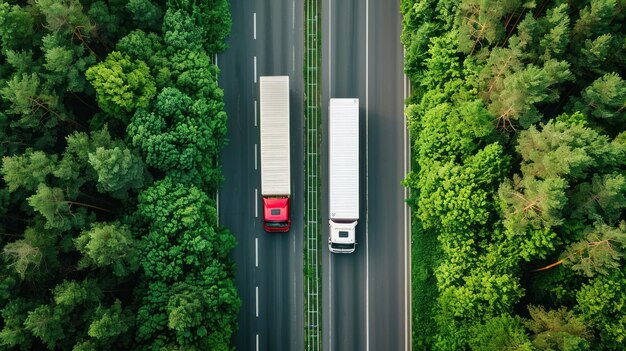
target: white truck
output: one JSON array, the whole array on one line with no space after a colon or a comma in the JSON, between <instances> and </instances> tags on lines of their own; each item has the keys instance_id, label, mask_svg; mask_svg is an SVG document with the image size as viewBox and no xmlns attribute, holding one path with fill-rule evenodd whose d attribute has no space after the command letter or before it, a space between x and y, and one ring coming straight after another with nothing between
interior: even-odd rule
<instances>
[{"instance_id":1,"label":"white truck","mask_svg":"<svg viewBox=\"0 0 626 351\"><path fill-rule=\"evenodd\" d=\"M268 232L288 232L290 228L290 206L289 202L291 189L290 160L290 140L289 133L290 129L289 116L289 76L261 76L260 81L260 143L261 165L261 192L263 203L263 227Z\"/></svg>"},{"instance_id":2,"label":"white truck","mask_svg":"<svg viewBox=\"0 0 626 351\"><path fill-rule=\"evenodd\" d=\"M356 243L356 234L355 230L359 217L359 100L355 98L331 98L329 104L329 240L328 244L330 252L337 253L351 253L355 251Z\"/></svg>"}]
</instances>

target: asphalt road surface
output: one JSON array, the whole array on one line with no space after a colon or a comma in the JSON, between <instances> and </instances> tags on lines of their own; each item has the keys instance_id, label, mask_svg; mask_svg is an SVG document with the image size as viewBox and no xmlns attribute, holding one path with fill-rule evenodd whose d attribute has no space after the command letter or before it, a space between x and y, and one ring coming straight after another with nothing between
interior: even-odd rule
<instances>
[{"instance_id":1,"label":"asphalt road surface","mask_svg":"<svg viewBox=\"0 0 626 351\"><path fill-rule=\"evenodd\" d=\"M229 144L222 152L223 170L225 181L219 193L219 222L230 229L239 243L232 254L237 266L236 284L242 301L242 306L238 318L239 329L234 335L234 344L237 350L303 350L303 240L303 81L302 77L303 47L303 6L301 1L287 0L231 0L232 30L228 43L230 48L217 59L221 70L220 85L224 90L228 125ZM290 85L292 204L292 228L290 232L270 234L264 231L262 225L262 205L260 197L260 169L258 113L259 75L290 75Z\"/></svg>"},{"instance_id":2,"label":"asphalt road surface","mask_svg":"<svg viewBox=\"0 0 626 351\"><path fill-rule=\"evenodd\" d=\"M408 142L403 114L403 99L406 94L405 81L402 71L403 53L400 42L401 22L398 0L385 1L365 0L323 0L322 29L324 33L322 62L323 98L323 125L328 126L328 98L358 97L360 101L361 148L360 191L361 208L357 236L358 245L355 253L346 255L332 254L325 248L323 256L323 328L324 350L410 350L410 275L408 210L404 204L405 192L400 183L408 167ZM323 181L322 197L323 223L328 221L328 203L327 182ZM327 180L327 133L324 133L322 147L323 180ZM329 229L325 227L323 241L327 241Z\"/></svg>"}]
</instances>

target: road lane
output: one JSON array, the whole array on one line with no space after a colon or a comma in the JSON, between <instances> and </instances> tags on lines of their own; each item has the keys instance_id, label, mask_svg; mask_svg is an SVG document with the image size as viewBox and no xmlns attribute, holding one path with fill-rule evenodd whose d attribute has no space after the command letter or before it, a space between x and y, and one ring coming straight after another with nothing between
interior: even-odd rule
<instances>
[{"instance_id":1,"label":"road lane","mask_svg":"<svg viewBox=\"0 0 626 351\"><path fill-rule=\"evenodd\" d=\"M367 350L367 311L366 294L367 282L366 268L367 262L366 215L366 114L366 39L365 35L366 21L366 2L357 0L323 0L322 26L323 30L322 65L322 77L328 77L328 81L323 83L322 96L322 190L323 258L322 280L323 292L323 330L325 350ZM343 255L330 253L327 248L328 234L328 191L327 187L328 173L328 98L347 98L356 96L360 101L360 180L360 216L356 234L357 246L355 253Z\"/></svg>"},{"instance_id":2,"label":"road lane","mask_svg":"<svg viewBox=\"0 0 626 351\"><path fill-rule=\"evenodd\" d=\"M404 199L404 190L400 183L404 177L405 151L404 136L406 132L403 113L403 50L400 42L401 28L401 20L399 8L399 0L391 1L370 1L370 6L369 85L369 243L372 248L369 252L370 316L370 350L409 350L410 323L410 311L407 307L407 303L405 286L408 268L405 264L406 248L410 244L405 237L405 225L406 217Z\"/></svg>"},{"instance_id":3,"label":"road lane","mask_svg":"<svg viewBox=\"0 0 626 351\"><path fill-rule=\"evenodd\" d=\"M222 158L225 181L220 191L220 223L231 229L239 243L232 254L237 266L236 284L242 300L242 307L238 317L239 328L234 337L234 344L237 350L292 350L303 349L302 257L302 196L303 192L302 93L302 6L294 1L276 0L261 0L253 2L242 0L231 0L233 27L228 41L229 49L217 58L221 69L220 84L224 88L228 126L229 145L223 151ZM258 124L258 78L262 75L290 75L290 89L292 184L292 230L288 233L269 234L264 232L261 221L260 178L260 166L258 158L259 129Z\"/></svg>"},{"instance_id":4,"label":"road lane","mask_svg":"<svg viewBox=\"0 0 626 351\"><path fill-rule=\"evenodd\" d=\"M324 344L326 350L410 350L410 287L408 264L407 213L404 203L404 189L399 185L405 174L407 157L406 134L403 113L403 56L400 42L401 24L398 1L324 0L323 21L324 35L323 58L323 77L329 77L323 88L323 123L327 126L327 104L330 97L359 97L361 108L361 216L357 230L357 251L351 255L330 255L326 248L324 256L323 280L326 284L324 300ZM323 220L327 221L327 191L323 191ZM323 165L327 165L327 137L323 136ZM327 227L324 233L324 242L328 238ZM326 171L323 179L328 180Z\"/></svg>"}]
</instances>

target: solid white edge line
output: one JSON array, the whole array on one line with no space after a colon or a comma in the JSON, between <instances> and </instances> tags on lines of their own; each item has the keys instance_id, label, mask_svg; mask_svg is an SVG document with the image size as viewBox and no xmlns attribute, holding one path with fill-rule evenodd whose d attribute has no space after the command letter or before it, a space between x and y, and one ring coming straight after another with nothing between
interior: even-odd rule
<instances>
[{"instance_id":1,"label":"solid white edge line","mask_svg":"<svg viewBox=\"0 0 626 351\"><path fill-rule=\"evenodd\" d=\"M259 169L258 168L258 148L256 143L255 142L254 149L254 158L255 170Z\"/></svg>"},{"instance_id":2,"label":"solid white edge line","mask_svg":"<svg viewBox=\"0 0 626 351\"><path fill-rule=\"evenodd\" d=\"M408 289L408 273L409 269L408 262L408 251L410 247L410 243L408 235L407 220L407 205L406 201L407 197L407 189L405 186L403 190L405 200L403 205L404 221L405 250L404 251L404 275L405 285L404 289L405 297L405 350L410 350L409 341L409 329L410 317ZM406 115L404 112L406 106L403 101L403 140L404 144L403 148L404 158L404 175L406 178L407 172L407 130ZM405 100L406 98L406 75L403 75L403 94Z\"/></svg>"},{"instance_id":3,"label":"solid white edge line","mask_svg":"<svg viewBox=\"0 0 626 351\"><path fill-rule=\"evenodd\" d=\"M253 37L255 41L257 38L257 34L256 36L257 30L257 24L256 17L256 13L257 12L253 13L253 24L254 30Z\"/></svg>"},{"instance_id":4,"label":"solid white edge line","mask_svg":"<svg viewBox=\"0 0 626 351\"><path fill-rule=\"evenodd\" d=\"M255 195L254 199L255 207L255 217L258 217L258 190L259 189L255 188Z\"/></svg>"},{"instance_id":5,"label":"solid white edge line","mask_svg":"<svg viewBox=\"0 0 626 351\"><path fill-rule=\"evenodd\" d=\"M254 59L254 64L253 62L254 68L254 83L257 83L257 58L255 54L253 61Z\"/></svg>"},{"instance_id":6,"label":"solid white edge line","mask_svg":"<svg viewBox=\"0 0 626 351\"><path fill-rule=\"evenodd\" d=\"M255 267L258 267L258 238L259 237L255 238Z\"/></svg>"},{"instance_id":7,"label":"solid white edge line","mask_svg":"<svg viewBox=\"0 0 626 351\"><path fill-rule=\"evenodd\" d=\"M256 128L257 124L257 118L258 114L257 109L258 105L257 107L257 100L254 100L254 125Z\"/></svg>"},{"instance_id":8,"label":"solid white edge line","mask_svg":"<svg viewBox=\"0 0 626 351\"><path fill-rule=\"evenodd\" d=\"M256 317L259 317L259 293L258 286L256 286L255 289L256 307Z\"/></svg>"},{"instance_id":9,"label":"solid white edge line","mask_svg":"<svg viewBox=\"0 0 626 351\"><path fill-rule=\"evenodd\" d=\"M368 240L369 218L369 188L368 190L369 185L368 172L369 164L368 141L369 143L368 121L369 101L368 103L369 85L369 27L369 0L366 0L366 32L365 51L366 49L365 62L366 75L365 86L365 99L366 101L365 105L366 121L366 351L369 351L370 347L369 338L369 266L369 245Z\"/></svg>"}]
</instances>

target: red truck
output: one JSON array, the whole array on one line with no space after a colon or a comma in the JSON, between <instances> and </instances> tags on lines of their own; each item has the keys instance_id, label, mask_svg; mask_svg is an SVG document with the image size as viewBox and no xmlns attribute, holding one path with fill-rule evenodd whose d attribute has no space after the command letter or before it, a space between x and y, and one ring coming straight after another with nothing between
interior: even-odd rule
<instances>
[{"instance_id":1,"label":"red truck","mask_svg":"<svg viewBox=\"0 0 626 351\"><path fill-rule=\"evenodd\" d=\"M288 232L290 228L290 206L289 201L291 192L289 118L289 76L265 76L260 78L260 136L261 170L261 193L263 201L263 221L264 229L268 232Z\"/></svg>"}]
</instances>

